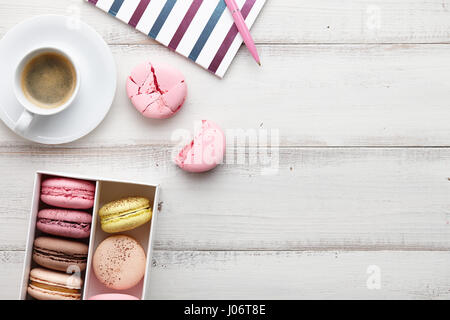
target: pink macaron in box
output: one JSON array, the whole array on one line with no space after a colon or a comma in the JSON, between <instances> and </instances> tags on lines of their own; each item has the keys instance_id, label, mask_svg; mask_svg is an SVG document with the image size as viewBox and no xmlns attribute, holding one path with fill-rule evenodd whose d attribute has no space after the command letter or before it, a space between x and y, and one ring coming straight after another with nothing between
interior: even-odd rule
<instances>
[{"instance_id":1,"label":"pink macaron in box","mask_svg":"<svg viewBox=\"0 0 450 320\"><path fill-rule=\"evenodd\" d=\"M57 207L73 209L88 209L93 207L94 202L95 184L89 181L69 178L55 177L57 178L49 178L42 182L41 193L41 200L46 204Z\"/></svg>"},{"instance_id":2,"label":"pink macaron in box","mask_svg":"<svg viewBox=\"0 0 450 320\"><path fill-rule=\"evenodd\" d=\"M50 209L43 209L38 212L36 227L41 231L48 234L58 236L78 239L87 238L90 236L92 214L87 212L57 208L52 208Z\"/></svg>"}]
</instances>

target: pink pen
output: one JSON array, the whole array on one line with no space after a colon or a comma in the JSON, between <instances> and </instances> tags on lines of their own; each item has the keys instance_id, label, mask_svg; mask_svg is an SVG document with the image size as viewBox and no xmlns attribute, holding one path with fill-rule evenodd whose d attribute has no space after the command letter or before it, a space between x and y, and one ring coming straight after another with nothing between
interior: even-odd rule
<instances>
[{"instance_id":1,"label":"pink pen","mask_svg":"<svg viewBox=\"0 0 450 320\"><path fill-rule=\"evenodd\" d=\"M248 28L243 17L235 0L224 0L233 17L236 26L243 39L245 44L257 63L261 65L259 56L258 55L257 50Z\"/></svg>"}]
</instances>

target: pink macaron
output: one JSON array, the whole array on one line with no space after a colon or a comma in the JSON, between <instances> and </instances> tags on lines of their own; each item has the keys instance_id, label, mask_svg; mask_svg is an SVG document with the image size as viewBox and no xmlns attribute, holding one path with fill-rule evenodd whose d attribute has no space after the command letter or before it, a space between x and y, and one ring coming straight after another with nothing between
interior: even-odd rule
<instances>
[{"instance_id":1,"label":"pink macaron","mask_svg":"<svg viewBox=\"0 0 450 320\"><path fill-rule=\"evenodd\" d=\"M141 300L136 297L131 295L126 294L112 293L107 293L105 294L101 294L90 297L88 300Z\"/></svg>"},{"instance_id":2,"label":"pink macaron","mask_svg":"<svg viewBox=\"0 0 450 320\"><path fill-rule=\"evenodd\" d=\"M180 151L175 158L175 163L182 169L189 172L204 172L214 168L219 164L223 162L226 146L226 140L225 135L221 128L218 125L211 121L206 120L202 120L200 129L195 135L193 140Z\"/></svg>"},{"instance_id":3,"label":"pink macaron","mask_svg":"<svg viewBox=\"0 0 450 320\"><path fill-rule=\"evenodd\" d=\"M131 288L138 284L144 276L146 267L146 256L143 248L134 238L124 235L109 236L99 244L94 254L92 264L94 272L98 280L108 288L116 290L126 290Z\"/></svg>"},{"instance_id":4,"label":"pink macaron","mask_svg":"<svg viewBox=\"0 0 450 320\"><path fill-rule=\"evenodd\" d=\"M94 203L95 185L93 182L69 178L49 178L42 182L41 193L41 200L46 204L58 207L73 209L87 209L92 208Z\"/></svg>"},{"instance_id":5,"label":"pink macaron","mask_svg":"<svg viewBox=\"0 0 450 320\"><path fill-rule=\"evenodd\" d=\"M127 94L135 108L143 115L148 118L161 119L169 118L176 114L183 104L186 98L187 92L187 88L183 74L176 69L167 65L159 64L154 64L148 61L134 68L127 80Z\"/></svg>"},{"instance_id":6,"label":"pink macaron","mask_svg":"<svg viewBox=\"0 0 450 320\"><path fill-rule=\"evenodd\" d=\"M62 209L58 209L44 209L38 212L36 227L41 231L50 234L58 236L80 239L89 237L90 235L92 216L88 213L80 211Z\"/></svg>"}]
</instances>

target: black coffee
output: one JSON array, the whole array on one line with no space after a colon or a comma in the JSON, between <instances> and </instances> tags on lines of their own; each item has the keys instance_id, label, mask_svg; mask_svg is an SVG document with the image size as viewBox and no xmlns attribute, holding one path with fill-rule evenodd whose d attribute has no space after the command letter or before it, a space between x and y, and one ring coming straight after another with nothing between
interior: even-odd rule
<instances>
[{"instance_id":1,"label":"black coffee","mask_svg":"<svg viewBox=\"0 0 450 320\"><path fill-rule=\"evenodd\" d=\"M62 105L69 100L75 90L76 82L76 73L73 64L64 56L58 53L48 52L39 55L33 58L26 64L22 73L21 84L24 95L33 103L38 106L44 108L56 108Z\"/></svg>"}]
</instances>

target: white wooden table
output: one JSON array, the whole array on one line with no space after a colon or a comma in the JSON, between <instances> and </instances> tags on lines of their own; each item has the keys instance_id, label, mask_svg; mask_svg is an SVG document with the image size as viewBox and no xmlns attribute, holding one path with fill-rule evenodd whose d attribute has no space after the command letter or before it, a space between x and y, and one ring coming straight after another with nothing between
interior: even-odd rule
<instances>
[{"instance_id":1,"label":"white wooden table","mask_svg":"<svg viewBox=\"0 0 450 320\"><path fill-rule=\"evenodd\" d=\"M17 23L29 17L50 13L76 15L96 29L112 47L118 69L118 89L114 105L104 122L88 136L74 143L53 147L28 143L0 124L0 298L14 298L18 296L34 172L39 169L162 182L162 208L157 232L149 298L268 298L371 298L450 299L450 0L406 0L393 2L385 0L269 0L252 30L264 67L258 68L245 48L241 49L224 80L219 79L81 0L0 0L0 36ZM187 175L170 163L173 144L171 136L176 129L193 130L194 121L202 118L214 120L227 129L278 129L280 134L279 172L268 172L262 164L226 164L214 171L203 175ZM186 76L189 88L189 98L183 110L173 119L159 122L145 120L130 106L125 93L125 79L132 66L147 58L168 61L181 69ZM237 145L236 153L246 156L250 152L244 145ZM266 151L264 145L258 145L258 151Z\"/></svg>"}]
</instances>

